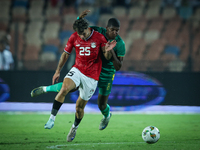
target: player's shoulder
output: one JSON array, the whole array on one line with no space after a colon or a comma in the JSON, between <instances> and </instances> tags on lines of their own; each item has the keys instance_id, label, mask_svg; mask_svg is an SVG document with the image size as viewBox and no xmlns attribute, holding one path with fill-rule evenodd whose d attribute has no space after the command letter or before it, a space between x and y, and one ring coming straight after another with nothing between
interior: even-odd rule
<instances>
[{"instance_id":1,"label":"player's shoulder","mask_svg":"<svg viewBox=\"0 0 200 150\"><path fill-rule=\"evenodd\" d=\"M105 32L106 30L107 29L103 27L99 27L99 29Z\"/></svg>"},{"instance_id":2,"label":"player's shoulder","mask_svg":"<svg viewBox=\"0 0 200 150\"><path fill-rule=\"evenodd\" d=\"M102 34L95 30L93 30L93 33L98 35L102 35Z\"/></svg>"},{"instance_id":3,"label":"player's shoulder","mask_svg":"<svg viewBox=\"0 0 200 150\"><path fill-rule=\"evenodd\" d=\"M122 38L118 35L117 35L116 39L117 43L124 44L125 46L125 43Z\"/></svg>"},{"instance_id":4,"label":"player's shoulder","mask_svg":"<svg viewBox=\"0 0 200 150\"><path fill-rule=\"evenodd\" d=\"M96 26L90 26L90 28L94 29L96 31L101 32L107 30L105 28Z\"/></svg>"},{"instance_id":5,"label":"player's shoulder","mask_svg":"<svg viewBox=\"0 0 200 150\"><path fill-rule=\"evenodd\" d=\"M93 30L93 34L96 36L100 37L101 38L105 38L103 34L102 34L97 31Z\"/></svg>"},{"instance_id":6,"label":"player's shoulder","mask_svg":"<svg viewBox=\"0 0 200 150\"><path fill-rule=\"evenodd\" d=\"M75 37L78 36L77 32L75 32L71 34L71 37Z\"/></svg>"},{"instance_id":7,"label":"player's shoulder","mask_svg":"<svg viewBox=\"0 0 200 150\"><path fill-rule=\"evenodd\" d=\"M75 40L78 36L77 32L73 32L75 33L72 33L69 39L71 41Z\"/></svg>"}]
</instances>

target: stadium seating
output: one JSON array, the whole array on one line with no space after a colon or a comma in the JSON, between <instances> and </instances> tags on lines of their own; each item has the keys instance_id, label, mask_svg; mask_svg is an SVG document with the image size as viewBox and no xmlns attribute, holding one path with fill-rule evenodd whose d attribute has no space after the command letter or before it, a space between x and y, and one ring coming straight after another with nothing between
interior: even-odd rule
<instances>
[{"instance_id":1,"label":"stadium seating","mask_svg":"<svg viewBox=\"0 0 200 150\"><path fill-rule=\"evenodd\" d=\"M147 25L147 20L143 19L139 19L134 21L132 26L131 29L132 30L141 30L142 31L146 29Z\"/></svg>"},{"instance_id":2,"label":"stadium seating","mask_svg":"<svg viewBox=\"0 0 200 150\"><path fill-rule=\"evenodd\" d=\"M39 55L40 51L41 51L39 47L31 45L27 45L25 48L23 58L23 68L27 70L36 70L40 69Z\"/></svg>"},{"instance_id":3,"label":"stadium seating","mask_svg":"<svg viewBox=\"0 0 200 150\"><path fill-rule=\"evenodd\" d=\"M145 17L148 19L154 19L158 17L159 17L159 7L152 6L148 8L146 12Z\"/></svg>"},{"instance_id":4,"label":"stadium seating","mask_svg":"<svg viewBox=\"0 0 200 150\"><path fill-rule=\"evenodd\" d=\"M29 45L34 45L38 47L40 47L42 45L41 32L41 26L40 22L30 22L30 23L27 28L27 33L26 31L25 36L26 44ZM34 26L35 24L35 28Z\"/></svg>"},{"instance_id":5,"label":"stadium seating","mask_svg":"<svg viewBox=\"0 0 200 150\"><path fill-rule=\"evenodd\" d=\"M130 24L128 19L126 18L128 17L121 17L123 18L119 18L120 24L120 30L119 34L123 40L125 37L126 37L128 29L129 29Z\"/></svg>"},{"instance_id":6,"label":"stadium seating","mask_svg":"<svg viewBox=\"0 0 200 150\"><path fill-rule=\"evenodd\" d=\"M54 52L46 51L48 52L42 52L39 59L40 59L41 63L45 63L51 61L56 61L57 59L57 58Z\"/></svg>"},{"instance_id":7,"label":"stadium seating","mask_svg":"<svg viewBox=\"0 0 200 150\"><path fill-rule=\"evenodd\" d=\"M165 7L162 15L163 19L169 20L167 19L172 19L176 16L176 12L175 8L171 7L166 7L166 9Z\"/></svg>"},{"instance_id":8,"label":"stadium seating","mask_svg":"<svg viewBox=\"0 0 200 150\"><path fill-rule=\"evenodd\" d=\"M191 17L195 20L196 20L200 21L200 8L197 8L193 16Z\"/></svg>"},{"instance_id":9,"label":"stadium seating","mask_svg":"<svg viewBox=\"0 0 200 150\"><path fill-rule=\"evenodd\" d=\"M153 42L154 41L159 38L160 34L159 30L149 30L144 33L144 38L145 40L148 44Z\"/></svg>"},{"instance_id":10,"label":"stadium seating","mask_svg":"<svg viewBox=\"0 0 200 150\"><path fill-rule=\"evenodd\" d=\"M176 60L172 60L169 64L169 71L174 72L179 72L183 71L183 70L185 66L185 62L184 62L179 59L174 59Z\"/></svg>"},{"instance_id":11,"label":"stadium seating","mask_svg":"<svg viewBox=\"0 0 200 150\"><path fill-rule=\"evenodd\" d=\"M103 14L99 17L98 26L105 27L106 27L107 23L108 20L114 16L111 14Z\"/></svg>"},{"instance_id":12,"label":"stadium seating","mask_svg":"<svg viewBox=\"0 0 200 150\"><path fill-rule=\"evenodd\" d=\"M194 57L193 61L194 61L192 68L193 71L198 72L200 71L200 55L199 55L195 57Z\"/></svg>"},{"instance_id":13,"label":"stadium seating","mask_svg":"<svg viewBox=\"0 0 200 150\"><path fill-rule=\"evenodd\" d=\"M55 56L58 51L58 47L54 45L48 44L50 45L44 45L42 51L43 52L51 52L55 54Z\"/></svg>"},{"instance_id":14,"label":"stadium seating","mask_svg":"<svg viewBox=\"0 0 200 150\"><path fill-rule=\"evenodd\" d=\"M45 27L44 33L43 34L43 38L44 42L46 42L50 39L53 39L58 38L58 34L60 29L60 23L58 22L53 21L53 22L50 21L49 23L48 21Z\"/></svg>"},{"instance_id":15,"label":"stadium seating","mask_svg":"<svg viewBox=\"0 0 200 150\"><path fill-rule=\"evenodd\" d=\"M35 71L39 71L37 70L41 69L41 63L37 60L26 60L28 61L23 61L23 69L28 70Z\"/></svg>"},{"instance_id":16,"label":"stadium seating","mask_svg":"<svg viewBox=\"0 0 200 150\"><path fill-rule=\"evenodd\" d=\"M189 49L189 47L187 46L183 48L182 47L179 57L179 59L183 61L184 62L186 62L188 60L189 52L190 54Z\"/></svg>"},{"instance_id":17,"label":"stadium seating","mask_svg":"<svg viewBox=\"0 0 200 150\"><path fill-rule=\"evenodd\" d=\"M76 14L67 14L63 16L64 23L74 23L74 22L78 15Z\"/></svg>"},{"instance_id":18,"label":"stadium seating","mask_svg":"<svg viewBox=\"0 0 200 150\"><path fill-rule=\"evenodd\" d=\"M143 13L143 9L142 9L138 7L131 7L129 11L129 17L130 21L132 19L137 19L141 17Z\"/></svg>"},{"instance_id":19,"label":"stadium seating","mask_svg":"<svg viewBox=\"0 0 200 150\"><path fill-rule=\"evenodd\" d=\"M179 56L180 51L179 47L175 46L167 45L169 46L166 46L164 50L164 54L171 54L177 56L175 57Z\"/></svg>"},{"instance_id":20,"label":"stadium seating","mask_svg":"<svg viewBox=\"0 0 200 150\"><path fill-rule=\"evenodd\" d=\"M10 51L13 52L11 53L17 57L17 60L22 60L22 55L24 50L24 46L25 40L24 42L23 34L19 33L17 38L16 36L15 38L15 34L13 33L9 34L11 35L10 47ZM17 50L17 54L16 52Z\"/></svg>"},{"instance_id":21,"label":"stadium seating","mask_svg":"<svg viewBox=\"0 0 200 150\"><path fill-rule=\"evenodd\" d=\"M194 55L198 54L198 53L200 46L200 39L199 41L200 37L200 30L199 33L198 31L194 37L193 41L192 42L192 49L193 47L192 54Z\"/></svg>"},{"instance_id":22,"label":"stadium seating","mask_svg":"<svg viewBox=\"0 0 200 150\"><path fill-rule=\"evenodd\" d=\"M149 48L146 53L144 57L145 60L155 61L160 59L161 54L166 44L166 40L164 39L158 39L154 41L153 41L151 45L150 44Z\"/></svg>"},{"instance_id":23,"label":"stadium seating","mask_svg":"<svg viewBox=\"0 0 200 150\"><path fill-rule=\"evenodd\" d=\"M57 47L58 49L61 43L60 39L56 38L54 39L49 39L45 42L43 43L47 45L52 45Z\"/></svg>"},{"instance_id":24,"label":"stadium seating","mask_svg":"<svg viewBox=\"0 0 200 150\"><path fill-rule=\"evenodd\" d=\"M6 21L6 22L10 20L9 12L10 10L11 1L7 0L9 1L3 0L1 1L0 2L0 21Z\"/></svg>"},{"instance_id":25,"label":"stadium seating","mask_svg":"<svg viewBox=\"0 0 200 150\"><path fill-rule=\"evenodd\" d=\"M61 19L60 11L60 7L56 7L48 6L46 9L45 18L46 16L47 21L55 21L60 22L62 18Z\"/></svg>"},{"instance_id":26,"label":"stadium seating","mask_svg":"<svg viewBox=\"0 0 200 150\"><path fill-rule=\"evenodd\" d=\"M68 39L71 35L72 33L73 35L73 31L68 30L64 31L64 30L59 33L59 38L61 42L61 44L67 44L65 43L66 39Z\"/></svg>"},{"instance_id":27,"label":"stadium seating","mask_svg":"<svg viewBox=\"0 0 200 150\"><path fill-rule=\"evenodd\" d=\"M140 30L132 30L127 34L127 38L133 39L131 40L134 41L134 40L142 38L143 34L144 33Z\"/></svg>"},{"instance_id":28,"label":"stadium seating","mask_svg":"<svg viewBox=\"0 0 200 150\"><path fill-rule=\"evenodd\" d=\"M157 30L161 33L164 27L164 23L166 23L161 19L155 19L157 20L152 20L149 26L148 25L148 30Z\"/></svg>"},{"instance_id":29,"label":"stadium seating","mask_svg":"<svg viewBox=\"0 0 200 150\"><path fill-rule=\"evenodd\" d=\"M28 4L28 0L15 0L13 3L13 7L23 7L27 8Z\"/></svg>"},{"instance_id":30,"label":"stadium seating","mask_svg":"<svg viewBox=\"0 0 200 150\"><path fill-rule=\"evenodd\" d=\"M50 65L56 67L58 59L69 37L73 32L73 24L78 15L85 9L90 9L91 11L86 17L91 25L106 27L109 18L116 17L120 20L121 25L119 34L125 42L126 46L126 54L122 71L127 69L136 71L182 71L187 70L188 64L188 58L190 54L194 63L199 63L200 43L200 8L197 7L193 13L189 10L190 8L182 7L178 12L173 6L164 6L161 14L160 10L161 6L161 0L149 0L131 1L131 2L128 8L119 5L110 7L109 11L103 12L106 3L106 5L110 6L112 1L101 4L101 8L94 5L71 5L67 6L62 3L62 1L58 1L58 5L52 5L51 1L39 0L0 0L0 38L9 33L11 36L10 50L15 57L24 64L24 69L34 70L41 69L51 69ZM194 71L200 71L200 65L196 64L191 66ZM35 65L31 64L30 62L35 63ZM191 21L187 20L188 17Z\"/></svg>"},{"instance_id":31,"label":"stadium seating","mask_svg":"<svg viewBox=\"0 0 200 150\"><path fill-rule=\"evenodd\" d=\"M146 44L144 40L145 39L138 39L136 40L131 44L130 49L128 52L125 53L127 53L125 57L126 60L141 60L143 56L143 53L145 49Z\"/></svg>"},{"instance_id":32,"label":"stadium seating","mask_svg":"<svg viewBox=\"0 0 200 150\"><path fill-rule=\"evenodd\" d=\"M125 17L127 13L127 12L126 8L121 6L117 6L113 8L113 15L118 18L123 17ZM120 13L119 14L119 12L120 12Z\"/></svg>"},{"instance_id":33,"label":"stadium seating","mask_svg":"<svg viewBox=\"0 0 200 150\"><path fill-rule=\"evenodd\" d=\"M22 60L22 55L24 48L25 41L24 39L24 35L23 37L25 30L25 22L21 22L17 23L18 22L13 22L10 26L10 33L11 37L10 46L10 50L14 56L15 55L16 55L18 60ZM17 49L17 54L16 52Z\"/></svg>"},{"instance_id":34,"label":"stadium seating","mask_svg":"<svg viewBox=\"0 0 200 150\"><path fill-rule=\"evenodd\" d=\"M76 14L76 10L75 7L71 6L66 7L65 5L61 10L61 15L65 15L69 14L67 15L72 14Z\"/></svg>"},{"instance_id":35,"label":"stadium seating","mask_svg":"<svg viewBox=\"0 0 200 150\"><path fill-rule=\"evenodd\" d=\"M27 8L25 7L14 7L12 11L12 20L15 21L21 21L26 22L28 18L27 15Z\"/></svg>"},{"instance_id":36,"label":"stadium seating","mask_svg":"<svg viewBox=\"0 0 200 150\"><path fill-rule=\"evenodd\" d=\"M0 3L0 7L1 5L3 9L3 6L5 8L10 7L11 3L11 0L1 0Z\"/></svg>"},{"instance_id":37,"label":"stadium seating","mask_svg":"<svg viewBox=\"0 0 200 150\"><path fill-rule=\"evenodd\" d=\"M29 20L32 21L37 21L35 20L40 21L44 21L45 17L44 19L44 15L43 11L44 1L42 0L43 1L38 0L31 0L30 2L30 6L28 14L29 14Z\"/></svg>"},{"instance_id":38,"label":"stadium seating","mask_svg":"<svg viewBox=\"0 0 200 150\"><path fill-rule=\"evenodd\" d=\"M161 1L159 0L150 0L152 1L148 1L148 5L151 7L157 7L155 8L160 7Z\"/></svg>"}]
</instances>

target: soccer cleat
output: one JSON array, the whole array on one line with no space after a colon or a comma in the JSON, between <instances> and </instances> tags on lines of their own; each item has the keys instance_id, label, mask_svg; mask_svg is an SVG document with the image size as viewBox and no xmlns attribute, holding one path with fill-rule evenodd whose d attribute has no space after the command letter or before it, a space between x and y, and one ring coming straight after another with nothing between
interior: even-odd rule
<instances>
[{"instance_id":1,"label":"soccer cleat","mask_svg":"<svg viewBox=\"0 0 200 150\"><path fill-rule=\"evenodd\" d=\"M54 124L54 120L53 119L49 119L47 123L46 123L44 127L45 129L49 129L53 128Z\"/></svg>"},{"instance_id":2,"label":"soccer cleat","mask_svg":"<svg viewBox=\"0 0 200 150\"><path fill-rule=\"evenodd\" d=\"M67 136L67 140L68 142L72 142L74 140L76 133L76 132L78 128L79 127L74 127L72 126Z\"/></svg>"},{"instance_id":3,"label":"soccer cleat","mask_svg":"<svg viewBox=\"0 0 200 150\"><path fill-rule=\"evenodd\" d=\"M40 95L46 93L43 89L43 86L39 86L41 87L36 88L31 91L31 97L35 97Z\"/></svg>"},{"instance_id":4,"label":"soccer cleat","mask_svg":"<svg viewBox=\"0 0 200 150\"><path fill-rule=\"evenodd\" d=\"M102 118L101 122L99 126L99 130L102 130L106 128L109 122L112 115L110 112L110 116L106 118L104 116L103 119Z\"/></svg>"}]
</instances>

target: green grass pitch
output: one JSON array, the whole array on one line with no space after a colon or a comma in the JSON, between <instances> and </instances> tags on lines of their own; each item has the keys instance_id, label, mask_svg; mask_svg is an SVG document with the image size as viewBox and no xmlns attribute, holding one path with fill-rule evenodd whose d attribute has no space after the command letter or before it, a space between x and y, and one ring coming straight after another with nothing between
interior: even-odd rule
<instances>
[{"instance_id":1,"label":"green grass pitch","mask_svg":"<svg viewBox=\"0 0 200 150\"><path fill-rule=\"evenodd\" d=\"M101 131L98 129L100 121L102 118L102 114L85 114L85 115L80 125L75 138L73 142L66 142L66 137L74 120L74 114L66 114L58 113L54 127L50 130L44 129L44 125L47 121L50 115L35 113L26 113L18 114L0 113L0 150L50 150L54 149L81 150L153 150L200 150L200 114L163 114L154 115L150 114L118 114L113 112L112 117L108 126L105 130ZM143 141L141 135L143 129L150 125L155 125L160 131L160 140L154 144L148 144Z\"/></svg>"}]
</instances>

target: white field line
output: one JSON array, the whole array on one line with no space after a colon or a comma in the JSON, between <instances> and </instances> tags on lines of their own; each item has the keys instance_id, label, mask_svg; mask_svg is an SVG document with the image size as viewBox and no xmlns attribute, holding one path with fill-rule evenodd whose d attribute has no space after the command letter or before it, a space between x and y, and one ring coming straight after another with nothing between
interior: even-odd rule
<instances>
[{"instance_id":1,"label":"white field line","mask_svg":"<svg viewBox=\"0 0 200 150\"><path fill-rule=\"evenodd\" d=\"M125 111L121 110L117 110L111 109L111 111L116 113L123 114L191 114L200 113L200 106L183 106L163 105L151 105L153 106L148 106L135 110ZM3 102L1 103L0 104L0 112L39 112L39 113L43 112L45 114L47 111L49 115L49 113L52 107L52 103L27 103L7 102ZM62 113L74 113L75 111L75 105L77 104L72 104L66 103L64 104L63 104L59 112ZM86 106L84 111L86 112L84 113L95 113L100 114L100 112L98 108L90 107L91 106Z\"/></svg>"},{"instance_id":2,"label":"white field line","mask_svg":"<svg viewBox=\"0 0 200 150\"><path fill-rule=\"evenodd\" d=\"M63 145L65 144L62 145L48 146L45 148L54 149L60 149L65 148L71 146L76 146L89 145L93 146L94 145L103 145L101 144L106 145L104 144L110 145L117 144L115 145L119 144L117 145L129 144L144 143L146 142L112 142L110 143L86 143L72 144L67 144Z\"/></svg>"}]
</instances>

